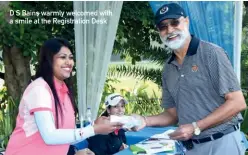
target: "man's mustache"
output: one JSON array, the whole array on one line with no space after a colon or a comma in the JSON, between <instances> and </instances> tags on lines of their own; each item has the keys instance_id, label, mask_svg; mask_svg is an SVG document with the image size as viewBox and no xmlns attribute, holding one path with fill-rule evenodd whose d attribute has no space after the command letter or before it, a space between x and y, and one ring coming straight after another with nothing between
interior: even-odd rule
<instances>
[{"instance_id":1,"label":"man's mustache","mask_svg":"<svg viewBox=\"0 0 248 155\"><path fill-rule=\"evenodd\" d=\"M169 39L169 37L176 35L181 35L183 33L181 31L177 31L166 35L165 37L165 41L168 41Z\"/></svg>"}]
</instances>

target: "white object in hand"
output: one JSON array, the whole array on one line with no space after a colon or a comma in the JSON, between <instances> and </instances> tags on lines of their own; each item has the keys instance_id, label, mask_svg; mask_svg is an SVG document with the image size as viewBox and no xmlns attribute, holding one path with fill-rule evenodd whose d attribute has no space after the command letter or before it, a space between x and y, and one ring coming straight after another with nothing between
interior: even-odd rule
<instances>
[{"instance_id":1,"label":"white object in hand","mask_svg":"<svg viewBox=\"0 0 248 155\"><path fill-rule=\"evenodd\" d=\"M135 126L139 126L141 124L140 120L137 119L131 116L124 116L126 115L121 116L111 115L110 118L110 122L118 122L124 124L123 127L124 128L130 129L131 128Z\"/></svg>"},{"instance_id":2,"label":"white object in hand","mask_svg":"<svg viewBox=\"0 0 248 155\"><path fill-rule=\"evenodd\" d=\"M170 139L169 134L173 133L175 130L171 129L168 130L160 134L156 134L150 137L153 138L161 138Z\"/></svg>"}]
</instances>

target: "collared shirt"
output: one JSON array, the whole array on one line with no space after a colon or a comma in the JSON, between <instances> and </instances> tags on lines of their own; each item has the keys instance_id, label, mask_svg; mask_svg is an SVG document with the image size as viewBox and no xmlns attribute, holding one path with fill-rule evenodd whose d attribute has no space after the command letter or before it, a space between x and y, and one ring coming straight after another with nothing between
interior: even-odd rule
<instances>
[{"instance_id":1,"label":"collared shirt","mask_svg":"<svg viewBox=\"0 0 248 155\"><path fill-rule=\"evenodd\" d=\"M111 155L116 153L119 152L121 147L123 143L126 144L126 140L125 131L124 129L120 129L119 131L118 129L118 134L117 134L114 132L111 133L107 135L96 135L92 137L88 138L88 148L96 154L94 155Z\"/></svg>"},{"instance_id":2,"label":"collared shirt","mask_svg":"<svg viewBox=\"0 0 248 155\"><path fill-rule=\"evenodd\" d=\"M34 112L41 111L51 111L53 115L54 121L56 121L55 106L54 98L51 90L48 84L44 80L43 78L39 78L29 84L24 93L19 106L19 112L17 117L16 126L11 136L6 150L6 154L11 155L53 155L57 154L59 155L63 155L67 154L69 148L69 144L59 145L46 145L40 134L36 124L34 116ZM68 94L68 90L65 84L61 84L54 80L55 88L57 92L62 108L61 109L61 113L58 109L59 129L71 129L75 128L75 121L74 110L72 105Z\"/></svg>"},{"instance_id":3,"label":"collared shirt","mask_svg":"<svg viewBox=\"0 0 248 155\"><path fill-rule=\"evenodd\" d=\"M162 79L163 83L163 100L162 107L167 108L176 108L179 121L179 125L195 122L204 118L210 114L224 103L225 103L225 94L235 91L241 90L238 80L235 74L227 55L222 48L214 44L203 41L193 36L192 37L187 53L182 64L181 65L176 61L174 52L172 55L166 62L163 71ZM199 136L194 136L194 138L198 138L207 137L212 134L226 129L233 125L235 125L242 121L242 116L239 114L232 119L232 120L212 128L204 130Z\"/></svg>"}]
</instances>

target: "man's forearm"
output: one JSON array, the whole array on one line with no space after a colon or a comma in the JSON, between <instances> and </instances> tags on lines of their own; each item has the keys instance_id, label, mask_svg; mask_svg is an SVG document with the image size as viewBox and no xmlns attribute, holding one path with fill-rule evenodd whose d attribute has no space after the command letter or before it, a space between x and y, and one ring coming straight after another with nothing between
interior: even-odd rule
<instances>
[{"instance_id":1,"label":"man's forearm","mask_svg":"<svg viewBox=\"0 0 248 155\"><path fill-rule=\"evenodd\" d=\"M165 111L162 113L157 115L151 116L146 117L146 126L166 126L173 125L177 123L177 116L169 113L170 112Z\"/></svg>"},{"instance_id":2,"label":"man's forearm","mask_svg":"<svg viewBox=\"0 0 248 155\"><path fill-rule=\"evenodd\" d=\"M201 130L205 130L205 129L213 127L223 123L229 120L234 116L238 114L238 113L246 108L246 104L242 97L241 98L237 100L238 99L230 99L226 100L226 102L218 108L212 113L203 119L198 121L197 124ZM237 93L239 92L235 92L233 93Z\"/></svg>"}]
</instances>

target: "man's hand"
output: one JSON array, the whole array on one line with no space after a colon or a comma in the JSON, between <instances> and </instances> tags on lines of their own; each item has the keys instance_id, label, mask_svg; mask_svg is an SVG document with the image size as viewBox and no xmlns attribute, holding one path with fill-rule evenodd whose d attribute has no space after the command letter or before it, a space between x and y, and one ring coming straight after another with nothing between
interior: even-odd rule
<instances>
[{"instance_id":1,"label":"man's hand","mask_svg":"<svg viewBox=\"0 0 248 155\"><path fill-rule=\"evenodd\" d=\"M109 117L102 116L98 118L97 118L93 127L94 127L94 130L96 134L108 134L114 131L114 130L122 128L123 124L122 124L118 122L110 122L110 121Z\"/></svg>"},{"instance_id":2,"label":"man's hand","mask_svg":"<svg viewBox=\"0 0 248 155\"><path fill-rule=\"evenodd\" d=\"M142 129L147 126L165 126L172 125L176 124L178 119L177 120L177 115L176 108L170 108L163 111L163 112L157 115L156 115L145 117L135 114L131 115L135 118L139 120L140 120L140 125L133 128L132 127L132 131L138 131Z\"/></svg>"},{"instance_id":3,"label":"man's hand","mask_svg":"<svg viewBox=\"0 0 248 155\"><path fill-rule=\"evenodd\" d=\"M137 119L142 123L138 126L136 126L130 129L133 131L138 131L144 128L145 126L146 128L147 123L146 125L146 121L144 117L140 115L134 114L130 115L136 119Z\"/></svg>"},{"instance_id":4,"label":"man's hand","mask_svg":"<svg viewBox=\"0 0 248 155\"><path fill-rule=\"evenodd\" d=\"M186 124L184 125L180 125L173 133L169 134L170 138L174 140L180 140L184 141L189 139L193 136L194 130L194 128L192 124Z\"/></svg>"}]
</instances>

